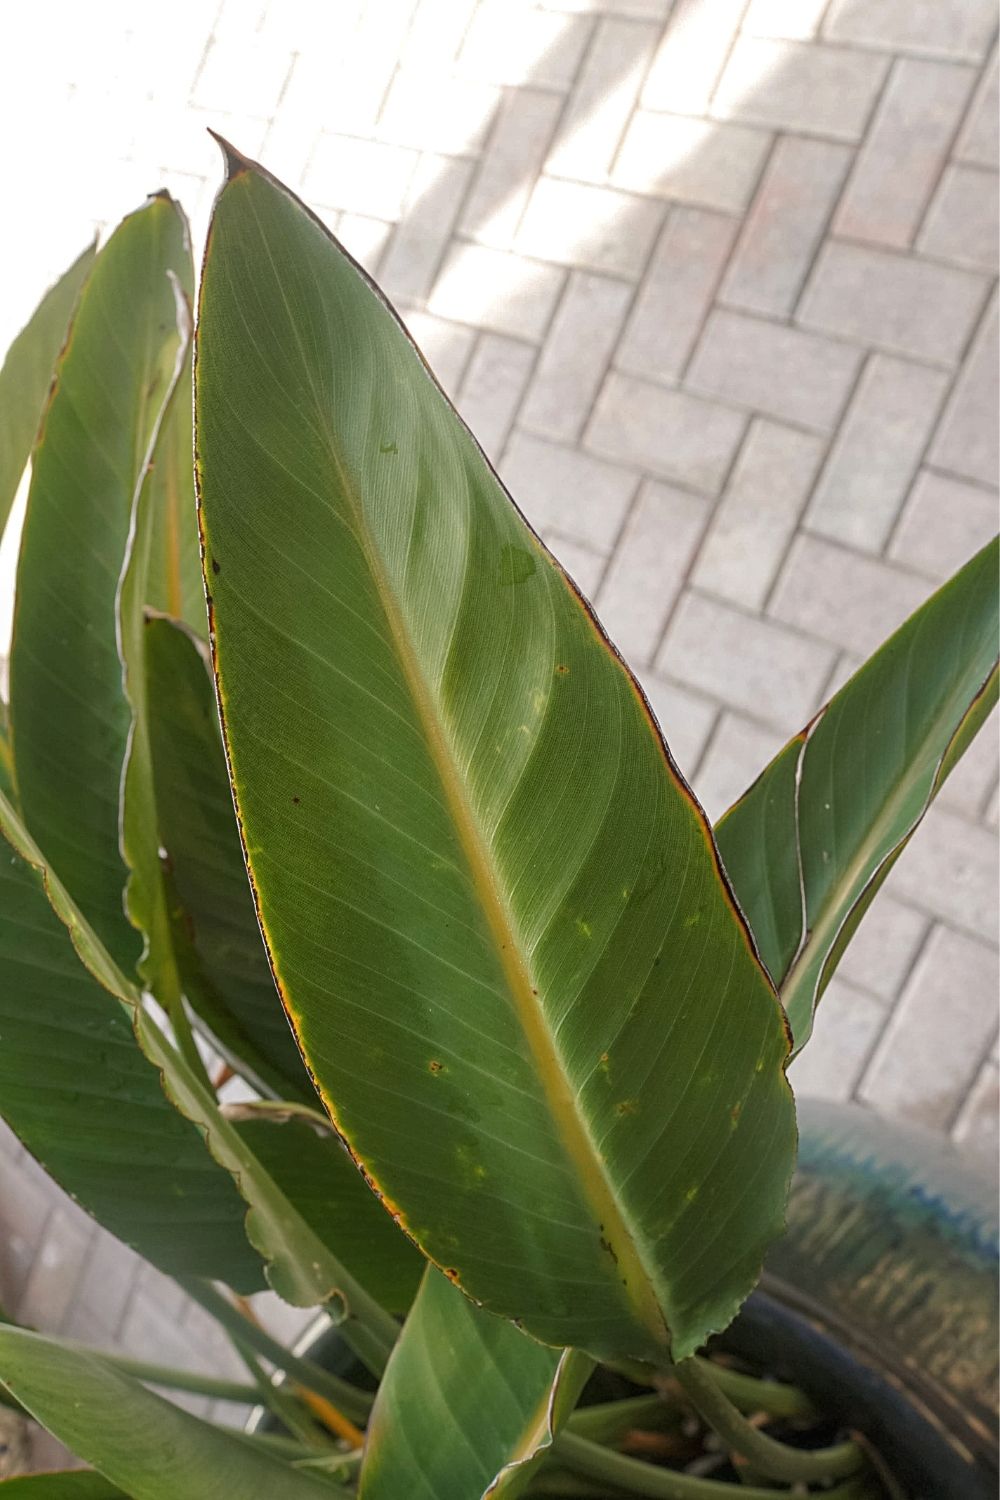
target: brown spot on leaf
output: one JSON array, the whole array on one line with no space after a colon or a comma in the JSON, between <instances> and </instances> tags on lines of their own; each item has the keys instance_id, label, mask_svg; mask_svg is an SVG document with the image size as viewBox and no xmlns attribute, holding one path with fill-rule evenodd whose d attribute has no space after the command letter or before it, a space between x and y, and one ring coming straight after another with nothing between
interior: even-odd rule
<instances>
[{"instance_id":1,"label":"brown spot on leaf","mask_svg":"<svg viewBox=\"0 0 1000 1500\"><path fill-rule=\"evenodd\" d=\"M217 559L213 558L211 561L212 570L214 574L218 575L220 571L220 565Z\"/></svg>"},{"instance_id":2,"label":"brown spot on leaf","mask_svg":"<svg viewBox=\"0 0 1000 1500\"><path fill-rule=\"evenodd\" d=\"M430 1072L435 1075L441 1073L443 1070L443 1065L438 1059L431 1059L428 1064Z\"/></svg>"}]
</instances>

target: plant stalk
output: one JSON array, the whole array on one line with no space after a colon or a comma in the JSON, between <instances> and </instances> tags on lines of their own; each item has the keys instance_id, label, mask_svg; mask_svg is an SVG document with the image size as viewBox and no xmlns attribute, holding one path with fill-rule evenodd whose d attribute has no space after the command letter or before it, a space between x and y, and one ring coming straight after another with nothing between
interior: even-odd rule
<instances>
[{"instance_id":1,"label":"plant stalk","mask_svg":"<svg viewBox=\"0 0 1000 1500\"><path fill-rule=\"evenodd\" d=\"M846 1441L824 1449L810 1450L795 1449L768 1436L749 1423L719 1386L714 1377L714 1368L689 1358L674 1366L672 1372L698 1412L729 1448L739 1454L756 1470L770 1477L788 1482L827 1481L849 1477L866 1466L866 1458L854 1442ZM750 1495L752 1490L746 1489L743 1494Z\"/></svg>"},{"instance_id":2,"label":"plant stalk","mask_svg":"<svg viewBox=\"0 0 1000 1500\"><path fill-rule=\"evenodd\" d=\"M326 1397L348 1418L362 1426L366 1423L375 1397L322 1368L309 1359L294 1355L263 1329L250 1322L209 1283L194 1279L179 1279L188 1294L229 1331L304 1387Z\"/></svg>"},{"instance_id":3,"label":"plant stalk","mask_svg":"<svg viewBox=\"0 0 1000 1500\"><path fill-rule=\"evenodd\" d=\"M554 1456L567 1467L588 1478L602 1482L627 1495L646 1497L650 1500L734 1500L737 1493L741 1500L772 1500L788 1491L776 1488L746 1487L736 1490L731 1484L658 1468L610 1450L564 1430L557 1438L553 1446ZM823 1492L821 1500L875 1500L878 1492L872 1485L870 1475L853 1475L845 1482Z\"/></svg>"}]
</instances>

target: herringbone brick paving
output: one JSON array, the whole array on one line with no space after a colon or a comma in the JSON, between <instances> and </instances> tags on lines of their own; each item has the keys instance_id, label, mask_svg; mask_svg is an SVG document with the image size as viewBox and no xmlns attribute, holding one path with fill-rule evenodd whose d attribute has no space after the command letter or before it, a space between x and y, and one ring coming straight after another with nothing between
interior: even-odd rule
<instances>
[{"instance_id":1,"label":"herringbone brick paving","mask_svg":"<svg viewBox=\"0 0 1000 1500\"><path fill-rule=\"evenodd\" d=\"M298 189L383 284L527 514L588 595L641 678L680 764L714 817L879 641L996 527L997 62L995 6L983 0L350 0L223 3L216 16L189 0L154 18L108 4L96 39L67 5L59 27L20 16L21 43L6 50L25 217L0 306L0 332L10 332L94 221L106 222L164 183L186 203L201 237L219 168L202 126L216 127ZM816 1037L792 1073L799 1087L931 1124L986 1152L996 1145L996 730L975 745L879 897L821 1008ZM198 1313L92 1226L6 1141L2 1294L39 1325L173 1359L225 1360Z\"/></svg>"}]
</instances>

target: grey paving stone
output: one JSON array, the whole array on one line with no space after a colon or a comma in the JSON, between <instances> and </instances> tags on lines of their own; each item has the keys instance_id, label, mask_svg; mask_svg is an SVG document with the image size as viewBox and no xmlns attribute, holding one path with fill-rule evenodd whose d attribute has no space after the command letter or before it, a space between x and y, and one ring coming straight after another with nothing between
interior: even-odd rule
<instances>
[{"instance_id":1,"label":"grey paving stone","mask_svg":"<svg viewBox=\"0 0 1000 1500\"><path fill-rule=\"evenodd\" d=\"M736 34L745 6L745 0L677 0L643 88L642 102L645 108L694 115L706 112Z\"/></svg>"},{"instance_id":2,"label":"grey paving stone","mask_svg":"<svg viewBox=\"0 0 1000 1500\"><path fill-rule=\"evenodd\" d=\"M596 34L562 116L546 166L547 173L590 182L602 182L606 179L631 114L661 31L656 24L607 15L599 21Z\"/></svg>"},{"instance_id":3,"label":"grey paving stone","mask_svg":"<svg viewBox=\"0 0 1000 1500\"><path fill-rule=\"evenodd\" d=\"M988 284L984 277L962 270L879 249L829 241L824 246L805 291L797 314L800 324L882 349L949 365L958 361L984 302Z\"/></svg>"},{"instance_id":4,"label":"grey paving stone","mask_svg":"<svg viewBox=\"0 0 1000 1500\"><path fill-rule=\"evenodd\" d=\"M978 821L985 811L997 779L1000 747L998 740L998 719L995 714L982 727L941 789L937 799L941 806L960 813L972 821Z\"/></svg>"},{"instance_id":5,"label":"grey paving stone","mask_svg":"<svg viewBox=\"0 0 1000 1500\"><path fill-rule=\"evenodd\" d=\"M499 84L515 86L531 85L565 91L572 83L591 35L593 22L587 16L535 10L525 7L511 7L506 0L481 0L468 31L458 57L459 67L465 74Z\"/></svg>"},{"instance_id":6,"label":"grey paving stone","mask_svg":"<svg viewBox=\"0 0 1000 1500\"><path fill-rule=\"evenodd\" d=\"M85 1333L77 1323L72 1330L67 1323L67 1334L110 1348L117 1337L125 1311L144 1263L134 1252L103 1230L98 1230L94 1235L79 1284L74 1308L84 1308L94 1327Z\"/></svg>"},{"instance_id":7,"label":"grey paving stone","mask_svg":"<svg viewBox=\"0 0 1000 1500\"><path fill-rule=\"evenodd\" d=\"M702 693L708 694L776 728L772 755L780 746L782 732L793 733L805 723L818 705L819 695L836 657L832 648L796 633L773 621L760 619L690 591L680 599L655 663L657 670Z\"/></svg>"},{"instance_id":8,"label":"grey paving stone","mask_svg":"<svg viewBox=\"0 0 1000 1500\"><path fill-rule=\"evenodd\" d=\"M998 902L998 842L996 832L968 821L940 804L934 804L916 832L902 857L895 866L887 884L893 895L988 943L995 943Z\"/></svg>"},{"instance_id":9,"label":"grey paving stone","mask_svg":"<svg viewBox=\"0 0 1000 1500\"><path fill-rule=\"evenodd\" d=\"M834 234L901 248L910 245L946 158L961 115L977 76L974 68L905 58L895 64L832 224Z\"/></svg>"},{"instance_id":10,"label":"grey paving stone","mask_svg":"<svg viewBox=\"0 0 1000 1500\"><path fill-rule=\"evenodd\" d=\"M895 1001L928 934L931 920L924 914L896 900L884 890L879 892L844 953L837 972L847 981L889 1003Z\"/></svg>"},{"instance_id":11,"label":"grey paving stone","mask_svg":"<svg viewBox=\"0 0 1000 1500\"><path fill-rule=\"evenodd\" d=\"M718 492L745 431L746 417L724 406L612 372L605 381L584 438L584 446L594 452L648 470L657 475L709 494Z\"/></svg>"},{"instance_id":12,"label":"grey paving stone","mask_svg":"<svg viewBox=\"0 0 1000 1500\"><path fill-rule=\"evenodd\" d=\"M532 346L500 335L485 333L480 336L465 372L458 400L459 410L489 457L496 461L502 451L531 373L535 352Z\"/></svg>"},{"instance_id":13,"label":"grey paving stone","mask_svg":"<svg viewBox=\"0 0 1000 1500\"><path fill-rule=\"evenodd\" d=\"M997 992L997 954L990 946L940 926L931 935L861 1084L860 1096L882 1111L940 1129L947 1127L958 1114L997 1027L993 998Z\"/></svg>"},{"instance_id":14,"label":"grey paving stone","mask_svg":"<svg viewBox=\"0 0 1000 1500\"><path fill-rule=\"evenodd\" d=\"M560 268L482 246L458 243L452 245L428 302L429 310L441 316L498 332L535 340L542 338L563 285L564 273Z\"/></svg>"},{"instance_id":15,"label":"grey paving stone","mask_svg":"<svg viewBox=\"0 0 1000 1500\"><path fill-rule=\"evenodd\" d=\"M645 668L640 675L640 681L676 763L687 780L692 780L719 713L718 705Z\"/></svg>"},{"instance_id":16,"label":"grey paving stone","mask_svg":"<svg viewBox=\"0 0 1000 1500\"><path fill-rule=\"evenodd\" d=\"M761 411L782 420L825 431L832 429L844 407L862 359L856 348L774 322L719 308L711 314L687 372L684 383L691 390Z\"/></svg>"},{"instance_id":17,"label":"grey paving stone","mask_svg":"<svg viewBox=\"0 0 1000 1500\"><path fill-rule=\"evenodd\" d=\"M883 355L874 355L867 364L830 451L829 456L806 513L806 525L814 532L866 550L880 551L890 535L900 507L905 498L941 408L949 383L946 372Z\"/></svg>"},{"instance_id":18,"label":"grey paving stone","mask_svg":"<svg viewBox=\"0 0 1000 1500\"><path fill-rule=\"evenodd\" d=\"M586 599L593 601L607 564L607 556L576 540L547 527L541 534L544 541L569 575Z\"/></svg>"},{"instance_id":19,"label":"grey paving stone","mask_svg":"<svg viewBox=\"0 0 1000 1500\"><path fill-rule=\"evenodd\" d=\"M548 149L560 110L560 96L536 90L524 89L508 93L500 109L495 128L481 162L468 200L461 214L460 227L463 233L483 243L502 248L509 247L517 231L534 183Z\"/></svg>"},{"instance_id":20,"label":"grey paving stone","mask_svg":"<svg viewBox=\"0 0 1000 1500\"><path fill-rule=\"evenodd\" d=\"M926 581L879 560L808 535L799 535L793 544L769 605L769 613L787 625L831 641L865 658L874 650L930 595Z\"/></svg>"},{"instance_id":21,"label":"grey paving stone","mask_svg":"<svg viewBox=\"0 0 1000 1500\"><path fill-rule=\"evenodd\" d=\"M329 207L388 221L396 221L401 216L418 160L418 153L411 149L350 136L324 134L320 139L304 178L305 188L312 200Z\"/></svg>"},{"instance_id":22,"label":"grey paving stone","mask_svg":"<svg viewBox=\"0 0 1000 1500\"><path fill-rule=\"evenodd\" d=\"M861 138L887 71L887 61L876 55L850 49L743 35L736 42L715 95L712 110L720 118L855 142Z\"/></svg>"},{"instance_id":23,"label":"grey paving stone","mask_svg":"<svg viewBox=\"0 0 1000 1500\"><path fill-rule=\"evenodd\" d=\"M989 43L995 24L994 6L987 0L833 0L822 32L833 39L869 46L927 55L936 55L975 62L981 60Z\"/></svg>"},{"instance_id":24,"label":"grey paving stone","mask_svg":"<svg viewBox=\"0 0 1000 1500\"><path fill-rule=\"evenodd\" d=\"M774 37L792 40L809 40L817 35L822 18L830 0L750 0L742 24L743 31L750 35Z\"/></svg>"},{"instance_id":25,"label":"grey paving stone","mask_svg":"<svg viewBox=\"0 0 1000 1500\"><path fill-rule=\"evenodd\" d=\"M0 1158L0 1208L2 1212L2 1233L0 1237L0 1305L13 1310L19 1301L56 1202L56 1192L47 1190L45 1184L33 1180L26 1170L24 1162L5 1155Z\"/></svg>"},{"instance_id":26,"label":"grey paving stone","mask_svg":"<svg viewBox=\"0 0 1000 1500\"><path fill-rule=\"evenodd\" d=\"M416 300L427 296L441 261L472 173L472 164L464 160L425 153L420 159L412 179L402 218L379 265L379 283L391 298Z\"/></svg>"},{"instance_id":27,"label":"grey paving stone","mask_svg":"<svg viewBox=\"0 0 1000 1500\"><path fill-rule=\"evenodd\" d=\"M763 419L755 419L715 513L692 575L693 582L702 589L755 611L763 606L800 517L825 449L821 438Z\"/></svg>"},{"instance_id":28,"label":"grey paving stone","mask_svg":"<svg viewBox=\"0 0 1000 1500\"><path fill-rule=\"evenodd\" d=\"M747 311L781 316L792 312L849 166L852 152L846 145L794 136L780 136L744 224L720 293L720 301Z\"/></svg>"},{"instance_id":29,"label":"grey paving stone","mask_svg":"<svg viewBox=\"0 0 1000 1500\"><path fill-rule=\"evenodd\" d=\"M638 483L638 476L631 470L515 430L504 455L499 472L531 522L538 530L553 529L607 555L612 547Z\"/></svg>"},{"instance_id":30,"label":"grey paving stone","mask_svg":"<svg viewBox=\"0 0 1000 1500\"><path fill-rule=\"evenodd\" d=\"M30 1270L14 1311L19 1322L51 1332L58 1332L72 1305L85 1264L88 1251L95 1231L92 1222L84 1219L69 1200L65 1198L53 1208L34 1254Z\"/></svg>"},{"instance_id":31,"label":"grey paving stone","mask_svg":"<svg viewBox=\"0 0 1000 1500\"><path fill-rule=\"evenodd\" d=\"M562 441L577 441L591 409L632 297L632 288L619 280L575 271L570 276L541 353L520 417L521 425L531 431Z\"/></svg>"},{"instance_id":32,"label":"grey paving stone","mask_svg":"<svg viewBox=\"0 0 1000 1500\"><path fill-rule=\"evenodd\" d=\"M786 736L728 710L722 713L703 759L694 778L694 788L711 821L717 822L723 814L744 792L783 745Z\"/></svg>"},{"instance_id":33,"label":"grey paving stone","mask_svg":"<svg viewBox=\"0 0 1000 1500\"><path fill-rule=\"evenodd\" d=\"M945 172L930 207L917 245L923 253L994 274L998 268L998 171L970 165L952 164Z\"/></svg>"},{"instance_id":34,"label":"grey paving stone","mask_svg":"<svg viewBox=\"0 0 1000 1500\"><path fill-rule=\"evenodd\" d=\"M747 126L641 110L633 114L612 173L613 182L622 187L726 212L742 213L753 194L772 139L768 133Z\"/></svg>"},{"instance_id":35,"label":"grey paving stone","mask_svg":"<svg viewBox=\"0 0 1000 1500\"><path fill-rule=\"evenodd\" d=\"M515 245L520 252L564 265L639 279L664 216L661 204L611 188L542 177L537 181L526 209Z\"/></svg>"},{"instance_id":36,"label":"grey paving stone","mask_svg":"<svg viewBox=\"0 0 1000 1500\"><path fill-rule=\"evenodd\" d=\"M996 486L998 471L998 434L996 417L1000 387L997 341L998 329L996 298L991 309L980 325L973 346L957 380L929 454L931 464L987 486Z\"/></svg>"},{"instance_id":37,"label":"grey paving stone","mask_svg":"<svg viewBox=\"0 0 1000 1500\"><path fill-rule=\"evenodd\" d=\"M733 243L737 223L730 216L690 207L677 206L671 209L615 356L615 367L629 374L673 382L679 377L695 343Z\"/></svg>"},{"instance_id":38,"label":"grey paving stone","mask_svg":"<svg viewBox=\"0 0 1000 1500\"><path fill-rule=\"evenodd\" d=\"M455 156L477 153L482 150L494 119L501 95L499 88L460 75L441 66L441 57L435 57L416 66L403 66L396 72L378 118L377 133L380 139L408 147Z\"/></svg>"},{"instance_id":39,"label":"grey paving stone","mask_svg":"<svg viewBox=\"0 0 1000 1500\"><path fill-rule=\"evenodd\" d=\"M796 1096L822 1098L845 1102L850 1099L887 1020L887 1011L874 995L835 976L825 991L817 1009L813 1031L808 1043L789 1068L789 1079Z\"/></svg>"},{"instance_id":40,"label":"grey paving stone","mask_svg":"<svg viewBox=\"0 0 1000 1500\"><path fill-rule=\"evenodd\" d=\"M403 314L406 325L425 358L445 390L450 396L459 388L462 376L477 338L474 330L457 322L452 322L423 311L408 309Z\"/></svg>"},{"instance_id":41,"label":"grey paving stone","mask_svg":"<svg viewBox=\"0 0 1000 1500\"><path fill-rule=\"evenodd\" d=\"M988 1171L994 1171L1000 1145L1000 1080L1000 1072L995 1061L991 1059L984 1063L961 1108L953 1132L954 1139L982 1160Z\"/></svg>"},{"instance_id":42,"label":"grey paving stone","mask_svg":"<svg viewBox=\"0 0 1000 1500\"><path fill-rule=\"evenodd\" d=\"M955 157L964 163L995 168L1000 167L1000 129L997 124L1000 105L998 98L998 71L997 56L995 51L993 57L984 72L955 147Z\"/></svg>"},{"instance_id":43,"label":"grey paving stone","mask_svg":"<svg viewBox=\"0 0 1000 1500\"><path fill-rule=\"evenodd\" d=\"M903 510L889 548L889 556L902 565L922 572L941 583L991 539L997 529L998 505L996 492L925 468L917 477Z\"/></svg>"},{"instance_id":44,"label":"grey paving stone","mask_svg":"<svg viewBox=\"0 0 1000 1500\"><path fill-rule=\"evenodd\" d=\"M633 668L651 661L670 611L678 595L710 513L706 499L663 484L647 483L641 490L620 537L596 601L600 618L613 641Z\"/></svg>"}]
</instances>

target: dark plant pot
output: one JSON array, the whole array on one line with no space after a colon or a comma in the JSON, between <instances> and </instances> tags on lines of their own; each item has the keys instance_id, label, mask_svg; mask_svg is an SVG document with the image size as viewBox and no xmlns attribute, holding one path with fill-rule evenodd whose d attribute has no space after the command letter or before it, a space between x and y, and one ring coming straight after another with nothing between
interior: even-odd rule
<instances>
[{"instance_id":1,"label":"dark plant pot","mask_svg":"<svg viewBox=\"0 0 1000 1500\"><path fill-rule=\"evenodd\" d=\"M993 1500L997 1493L998 1327L997 1288L997 1188L996 1179L973 1169L961 1151L927 1130L885 1122L858 1107L799 1101L800 1157L789 1206L787 1234L771 1250L761 1285L720 1343L740 1356L794 1381L810 1394L819 1408L869 1437L893 1475L918 1500Z\"/></svg>"},{"instance_id":2,"label":"dark plant pot","mask_svg":"<svg viewBox=\"0 0 1000 1500\"><path fill-rule=\"evenodd\" d=\"M928 1131L884 1122L861 1108L807 1101L799 1103L800 1155L788 1212L788 1232L769 1255L761 1285L715 1347L737 1355L758 1371L787 1379L807 1391L821 1411L869 1439L889 1472L913 1500L995 1500L997 1489L997 1184L973 1168L958 1150ZM297 1348L333 1371L351 1377L358 1367L334 1329L325 1323ZM250 1425L270 1426L269 1416L257 1409Z\"/></svg>"}]
</instances>

